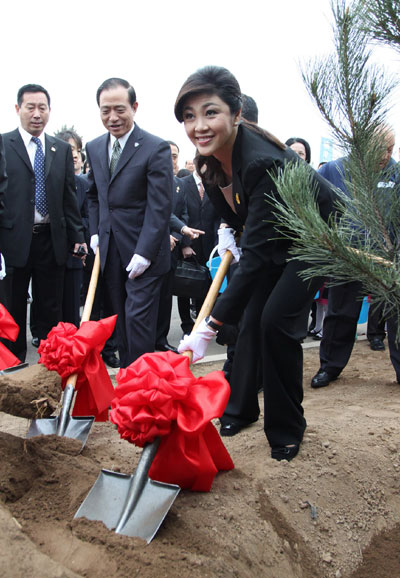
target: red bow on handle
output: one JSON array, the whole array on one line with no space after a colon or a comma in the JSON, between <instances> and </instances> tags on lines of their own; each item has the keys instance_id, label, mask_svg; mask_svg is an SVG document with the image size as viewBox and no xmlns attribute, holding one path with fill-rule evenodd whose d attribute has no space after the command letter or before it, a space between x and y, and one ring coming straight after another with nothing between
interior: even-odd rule
<instances>
[{"instance_id":1,"label":"red bow on handle","mask_svg":"<svg viewBox=\"0 0 400 578\"><path fill-rule=\"evenodd\" d=\"M19 327L13 318L2 304L0 304L0 337L15 342L19 332ZM22 362L3 344L0 343L0 370L18 365Z\"/></svg>"},{"instance_id":2,"label":"red bow on handle","mask_svg":"<svg viewBox=\"0 0 400 578\"><path fill-rule=\"evenodd\" d=\"M111 405L110 421L116 424L121 437L141 447L160 436L161 442L149 472L151 478L167 483L172 483L194 491L209 491L216 473L220 470L232 470L234 465L222 441L211 420L222 415L230 394L230 388L222 371L215 371L203 377L195 378L189 368L189 358L169 352L144 354L127 368L119 371L117 378L116 396Z\"/></svg>"},{"instance_id":3,"label":"red bow on handle","mask_svg":"<svg viewBox=\"0 0 400 578\"><path fill-rule=\"evenodd\" d=\"M43 363L47 369L55 371L61 376L63 390L70 375L78 374L76 386L77 393L72 416L94 415L96 421L108 421L108 409L114 396L114 389L108 373L100 354L106 341L111 335L114 329L117 316L113 316L99 321L87 321L82 323L78 330L74 324L61 322L50 331L46 340L42 340L38 350L40 356L39 363Z\"/></svg>"}]
</instances>

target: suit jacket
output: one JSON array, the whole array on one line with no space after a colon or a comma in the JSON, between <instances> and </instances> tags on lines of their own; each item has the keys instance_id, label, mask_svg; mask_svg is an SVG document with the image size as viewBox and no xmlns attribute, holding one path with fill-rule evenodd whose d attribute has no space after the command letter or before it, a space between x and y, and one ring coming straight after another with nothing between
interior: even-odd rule
<instances>
[{"instance_id":1,"label":"suit jacket","mask_svg":"<svg viewBox=\"0 0 400 578\"><path fill-rule=\"evenodd\" d=\"M184 184L189 217L188 226L206 231L204 235L200 235L197 239L191 240L187 237L182 241L183 246L191 246L195 252L196 256L200 263L204 265L208 260L211 252L217 243L217 232L221 219L214 206L206 194L204 196L202 201L193 175L190 175L181 179Z\"/></svg>"},{"instance_id":2,"label":"suit jacket","mask_svg":"<svg viewBox=\"0 0 400 578\"><path fill-rule=\"evenodd\" d=\"M151 264L142 276L159 276L170 270L169 220L171 212L173 179L171 155L168 143L141 129L136 125L125 145L113 175L110 178L108 149L109 134L102 135L86 145L86 150L91 171L88 176L90 184L88 193L90 234L99 234L100 257L103 270L106 262L110 235L112 231L123 265L127 266L135 253L150 260Z\"/></svg>"},{"instance_id":3,"label":"suit jacket","mask_svg":"<svg viewBox=\"0 0 400 578\"><path fill-rule=\"evenodd\" d=\"M6 165L5 154L3 142L1 134L0 135L0 216L4 211L4 196L7 188L7 184L8 178L7 180Z\"/></svg>"},{"instance_id":4,"label":"suit jacket","mask_svg":"<svg viewBox=\"0 0 400 578\"><path fill-rule=\"evenodd\" d=\"M89 224L88 221L88 207L87 198L88 182L86 178L80 175L75 175L75 187L77 200L82 222L85 241L89 247L89 241L87 233ZM66 265L68 269L83 269L83 264L81 259L69 254Z\"/></svg>"},{"instance_id":5,"label":"suit jacket","mask_svg":"<svg viewBox=\"0 0 400 578\"><path fill-rule=\"evenodd\" d=\"M183 184L181 179L175 176L174 175L173 182L172 211L170 218L170 234L179 240L182 239L181 229L188 224L188 214L186 197Z\"/></svg>"},{"instance_id":6,"label":"suit jacket","mask_svg":"<svg viewBox=\"0 0 400 578\"><path fill-rule=\"evenodd\" d=\"M288 161L303 162L291 149L282 150L276 145L244 126L240 125L234 146L232 158L233 180L233 197L236 213L230 208L218 186L206 190L217 210L227 223L237 230L245 229L241 242L243 254L226 290L220 297L213 311L215 318L221 321L233 323L238 322L257 282L259 274L270 267L283 266L289 256L290 241L279 237L274 225L275 220L273 202L268 201L266 194L278 198L276 187L267 171L279 171ZM314 170L313 177L318 184L317 201L322 216L325 221L334 210L333 205L335 194L330 184Z\"/></svg>"},{"instance_id":7,"label":"suit jacket","mask_svg":"<svg viewBox=\"0 0 400 578\"><path fill-rule=\"evenodd\" d=\"M0 217L0 245L4 253L7 266L14 267L22 267L26 265L30 249L34 219L35 197L35 183L34 172L25 146L18 129L3 135L7 167L8 183L5 199L5 211ZM76 243L84 242L82 223L77 204L71 147L67 142L45 134L45 179L53 248L58 266L66 263L68 251Z\"/></svg>"}]
</instances>

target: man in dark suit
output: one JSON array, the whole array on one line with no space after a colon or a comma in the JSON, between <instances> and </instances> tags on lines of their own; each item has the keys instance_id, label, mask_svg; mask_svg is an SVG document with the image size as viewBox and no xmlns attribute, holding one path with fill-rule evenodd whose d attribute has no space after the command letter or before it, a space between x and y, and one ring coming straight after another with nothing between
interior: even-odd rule
<instances>
[{"instance_id":1,"label":"man in dark suit","mask_svg":"<svg viewBox=\"0 0 400 578\"><path fill-rule=\"evenodd\" d=\"M154 351L160 290L163 276L170 268L170 249L169 222L171 211L173 178L170 148L167 142L141 129L133 122L138 105L133 87L124 79L112 78L102 83L97 92L97 100L102 121L108 132L86 145L86 150L91 171L89 175L90 186L88 194L91 246L94 251L99 244L102 271L109 290L114 310L118 314L117 327L118 348L122 367L126 367L144 353Z\"/></svg>"},{"instance_id":2,"label":"man in dark suit","mask_svg":"<svg viewBox=\"0 0 400 578\"><path fill-rule=\"evenodd\" d=\"M4 147L2 137L0 133L0 216L4 210L4 195L7 188L7 180L6 165ZM6 274L5 268L5 264L4 257L0 251L0 280L3 280ZM0 249L1 252L1 246Z\"/></svg>"},{"instance_id":3,"label":"man in dark suit","mask_svg":"<svg viewBox=\"0 0 400 578\"><path fill-rule=\"evenodd\" d=\"M205 265L209 258L211 252L217 244L217 232L220 221L220 219L208 197L205 193L203 185L199 176L195 173L181 179L184 187L189 218L188 227L203 231L205 234L192 239L185 237L182 242L182 254L185 259L195 258L201 265ZM184 334L189 334L193 328L194 324L190 314L190 299L183 297L178 297L178 307L181 320L181 327ZM198 314L202 306L203 300L196 299L195 303L196 313Z\"/></svg>"},{"instance_id":4,"label":"man in dark suit","mask_svg":"<svg viewBox=\"0 0 400 578\"><path fill-rule=\"evenodd\" d=\"M64 272L68 251L88 250L84 241L81 219L77 205L71 148L69 144L43 133L50 115L50 96L42 86L29 84L22 87L18 92L16 109L21 125L18 129L3 135L7 167L8 183L5 199L5 212L0 218L0 245L4 253L7 266L7 276L1 288L3 301L20 328L16 343L6 343L11 351L23 362L26 356L26 316L28 287L31 279L36 301L37 321L37 337L44 340L51 328L61 320L61 310Z\"/></svg>"}]
</instances>

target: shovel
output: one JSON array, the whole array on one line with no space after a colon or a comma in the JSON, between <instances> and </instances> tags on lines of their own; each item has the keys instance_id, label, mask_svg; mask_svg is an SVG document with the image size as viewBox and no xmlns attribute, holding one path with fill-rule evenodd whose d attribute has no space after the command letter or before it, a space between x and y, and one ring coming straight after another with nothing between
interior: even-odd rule
<instances>
[{"instance_id":1,"label":"shovel","mask_svg":"<svg viewBox=\"0 0 400 578\"><path fill-rule=\"evenodd\" d=\"M76 439L82 442L82 450L86 442L92 425L94 420L94 416L81 416L71 417L70 411L74 396L77 378L77 374L73 374L68 380L64 390L62 408L59 416L42 419L32 420L30 427L27 434L27 438L42 435L57 435ZM92 271L90 282L81 320L81 324L86 321L89 321L93 304L99 273L100 267L100 261L99 250L97 250Z\"/></svg>"},{"instance_id":2,"label":"shovel","mask_svg":"<svg viewBox=\"0 0 400 578\"><path fill-rule=\"evenodd\" d=\"M85 517L90 520L103 522L109 530L132 537L139 537L150 543L157 532L180 490L179 486L152 480L148 477L148 473L161 441L159 437L152 442L144 446L136 471L131 475L118 473L104 468L73 518ZM232 259L232 255L228 250L220 264L197 319L194 328L210 313ZM183 353L191 360L192 352Z\"/></svg>"}]
</instances>

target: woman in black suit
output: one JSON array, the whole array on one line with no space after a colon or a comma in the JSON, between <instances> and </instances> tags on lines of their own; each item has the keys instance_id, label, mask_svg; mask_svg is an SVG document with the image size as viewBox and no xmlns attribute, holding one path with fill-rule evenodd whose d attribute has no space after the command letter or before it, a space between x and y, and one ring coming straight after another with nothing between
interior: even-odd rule
<instances>
[{"instance_id":1,"label":"woman in black suit","mask_svg":"<svg viewBox=\"0 0 400 578\"><path fill-rule=\"evenodd\" d=\"M272 449L271 457L278 460L291 459L297 454L306 426L302 405L303 394L302 385L303 359L301 341L306 335L308 314L314 295L322 283L320 278L305 283L298 274L307 265L296 260L287 261L291 242L279 237L274 222L274 204L266 195L278 198L276 187L268 172L278 172L287 161L298 161L299 157L271 134L246 121L241 121L241 90L235 77L226 69L210 66L199 70L189 77L180 90L175 105L175 114L179 122L183 122L188 136L197 149L196 164L206 190L217 211L229 226L222 234L222 245L233 249L233 230L244 230L241 244L243 254L227 288L214 306L211 316L202 322L197 330L181 342L179 351L192 350L194 361L203 357L207 344L223 323L237 323L244 312L261 320L260 338L264 385L265 415L265 432ZM322 217L327 220L331 212L334 194L325 180L315 173L314 177L319 184L317 199Z\"/></svg>"}]
</instances>

